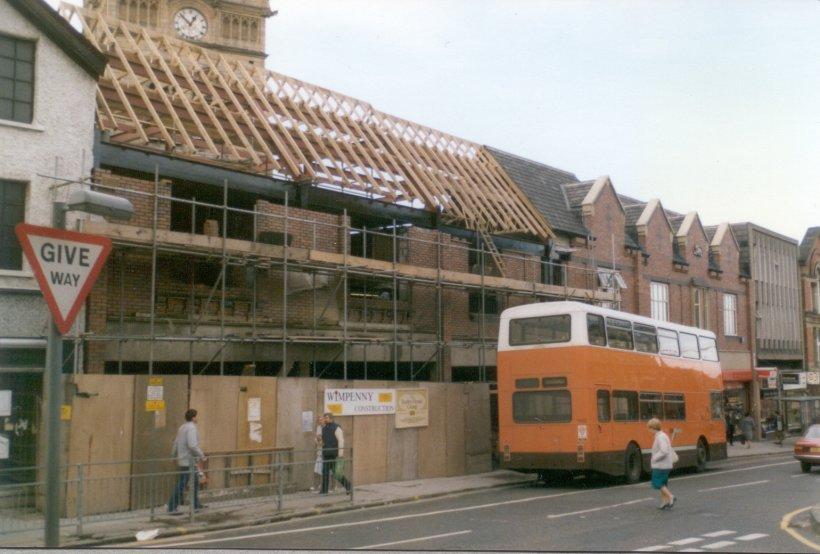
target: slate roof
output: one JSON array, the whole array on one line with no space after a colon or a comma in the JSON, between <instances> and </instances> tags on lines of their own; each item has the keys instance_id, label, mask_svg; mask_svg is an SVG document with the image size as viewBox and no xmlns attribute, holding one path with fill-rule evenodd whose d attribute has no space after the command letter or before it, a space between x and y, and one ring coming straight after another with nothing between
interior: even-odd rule
<instances>
[{"instance_id":1,"label":"slate roof","mask_svg":"<svg viewBox=\"0 0 820 554\"><path fill-rule=\"evenodd\" d=\"M703 228L709 242L711 244L712 241L717 230L718 226L704 226Z\"/></svg>"},{"instance_id":2,"label":"slate roof","mask_svg":"<svg viewBox=\"0 0 820 554\"><path fill-rule=\"evenodd\" d=\"M571 208L580 208L584 199L595 182L591 180L588 181L564 184L562 187L568 203Z\"/></svg>"},{"instance_id":3,"label":"slate roof","mask_svg":"<svg viewBox=\"0 0 820 554\"><path fill-rule=\"evenodd\" d=\"M816 237L820 236L820 226L812 227L807 230L799 246L799 262L802 263L807 261L810 254L813 243Z\"/></svg>"},{"instance_id":4,"label":"slate roof","mask_svg":"<svg viewBox=\"0 0 820 554\"><path fill-rule=\"evenodd\" d=\"M646 203L640 203L628 205L624 203L624 199L622 196L621 199L624 204L624 209L626 217L626 226L634 226L646 207Z\"/></svg>"},{"instance_id":5,"label":"slate roof","mask_svg":"<svg viewBox=\"0 0 820 554\"><path fill-rule=\"evenodd\" d=\"M561 185L568 183L575 183L579 181L573 173L562 170L487 146L487 150L498 162L512 179L547 220L549 224L555 230L574 235L586 236L590 233L581 222L580 214L570 208Z\"/></svg>"},{"instance_id":6,"label":"slate roof","mask_svg":"<svg viewBox=\"0 0 820 554\"><path fill-rule=\"evenodd\" d=\"M679 214L665 210L667 216L674 232L675 232L676 234L685 218L684 214Z\"/></svg>"},{"instance_id":7,"label":"slate roof","mask_svg":"<svg viewBox=\"0 0 820 554\"><path fill-rule=\"evenodd\" d=\"M107 63L107 57L101 52L87 39L43 0L6 0L9 4L60 48L68 56L94 79L99 79L103 72Z\"/></svg>"}]
</instances>

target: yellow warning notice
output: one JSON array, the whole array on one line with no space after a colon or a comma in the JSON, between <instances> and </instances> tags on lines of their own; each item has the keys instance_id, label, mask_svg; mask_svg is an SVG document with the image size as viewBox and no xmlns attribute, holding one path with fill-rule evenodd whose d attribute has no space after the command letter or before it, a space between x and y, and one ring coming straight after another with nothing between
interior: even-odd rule
<instances>
[{"instance_id":1,"label":"yellow warning notice","mask_svg":"<svg viewBox=\"0 0 820 554\"><path fill-rule=\"evenodd\" d=\"M162 386L163 384L163 378L161 377L149 377L148 385L153 386Z\"/></svg>"},{"instance_id":2,"label":"yellow warning notice","mask_svg":"<svg viewBox=\"0 0 820 554\"><path fill-rule=\"evenodd\" d=\"M64 421L68 421L71 420L72 412L72 406L63 404L62 406L61 404L61 410L60 419Z\"/></svg>"},{"instance_id":3,"label":"yellow warning notice","mask_svg":"<svg viewBox=\"0 0 820 554\"><path fill-rule=\"evenodd\" d=\"M150 412L154 411L165 410L165 404L164 400L147 400L145 406L146 411Z\"/></svg>"}]
</instances>

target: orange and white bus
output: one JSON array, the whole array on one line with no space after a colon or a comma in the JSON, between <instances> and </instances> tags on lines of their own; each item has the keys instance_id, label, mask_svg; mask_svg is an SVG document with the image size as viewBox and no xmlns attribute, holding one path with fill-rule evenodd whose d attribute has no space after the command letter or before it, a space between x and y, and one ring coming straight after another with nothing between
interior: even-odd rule
<instances>
[{"instance_id":1,"label":"orange and white bus","mask_svg":"<svg viewBox=\"0 0 820 554\"><path fill-rule=\"evenodd\" d=\"M723 386L715 336L712 332L576 302L550 302L507 308L501 315L497 356L499 451L502 467L542 474L542 478L558 472L598 472L637 481L648 471L653 436L645 425L651 417L660 418L680 458L675 467L693 466L703 470L707 461L726 458L725 428L722 410Z\"/></svg>"}]
</instances>

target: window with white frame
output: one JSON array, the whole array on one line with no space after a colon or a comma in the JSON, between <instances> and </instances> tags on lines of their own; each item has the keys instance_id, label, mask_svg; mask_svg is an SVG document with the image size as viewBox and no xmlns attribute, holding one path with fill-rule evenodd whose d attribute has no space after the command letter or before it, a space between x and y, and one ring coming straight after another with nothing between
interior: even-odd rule
<instances>
[{"instance_id":1,"label":"window with white frame","mask_svg":"<svg viewBox=\"0 0 820 554\"><path fill-rule=\"evenodd\" d=\"M737 295L733 294L723 294L723 301L724 329L724 335L729 336L737 336Z\"/></svg>"},{"instance_id":2,"label":"window with white frame","mask_svg":"<svg viewBox=\"0 0 820 554\"><path fill-rule=\"evenodd\" d=\"M669 321L669 288L667 283L651 282L650 290L651 300L651 317L658 320Z\"/></svg>"},{"instance_id":3,"label":"window with white frame","mask_svg":"<svg viewBox=\"0 0 820 554\"><path fill-rule=\"evenodd\" d=\"M708 314L706 290L698 287L692 288L692 325L699 328L706 329L708 328Z\"/></svg>"}]
</instances>

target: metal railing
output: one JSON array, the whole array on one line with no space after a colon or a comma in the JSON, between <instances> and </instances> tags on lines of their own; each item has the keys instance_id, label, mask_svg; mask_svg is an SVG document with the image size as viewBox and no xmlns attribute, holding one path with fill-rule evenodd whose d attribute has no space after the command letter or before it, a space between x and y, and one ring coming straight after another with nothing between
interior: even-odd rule
<instances>
[{"instance_id":1,"label":"metal railing","mask_svg":"<svg viewBox=\"0 0 820 554\"><path fill-rule=\"evenodd\" d=\"M182 516L192 523L202 514L223 508L267 504L276 511L303 507L308 508L319 502L328 502L328 495L342 500L353 499L353 474L352 449L345 449L346 456L325 463L330 474L329 485L336 483L343 485L328 490L327 496L320 496L319 476L314 473L325 464L317 464L317 450L295 451L291 449L262 449L210 454L204 465L179 466L174 458L83 463L62 465L60 527L75 527L77 536L85 535L84 526L97 522L131 518L144 518L147 522ZM0 535L43 528L44 489L43 466L0 470ZM182 497L178 499L182 509L169 514L169 502L180 480L187 481ZM196 500L208 506L207 512L198 510ZM332 475L337 466L339 480Z\"/></svg>"}]
</instances>

